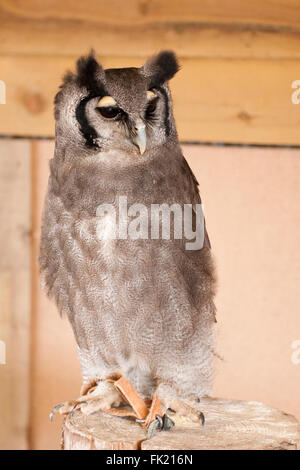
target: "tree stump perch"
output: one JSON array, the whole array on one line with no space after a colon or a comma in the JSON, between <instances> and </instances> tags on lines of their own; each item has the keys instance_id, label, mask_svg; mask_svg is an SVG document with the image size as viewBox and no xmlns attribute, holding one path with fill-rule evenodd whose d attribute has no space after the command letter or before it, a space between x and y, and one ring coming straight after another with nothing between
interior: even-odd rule
<instances>
[{"instance_id":1,"label":"tree stump perch","mask_svg":"<svg viewBox=\"0 0 300 470\"><path fill-rule=\"evenodd\" d=\"M169 414L175 423L175 427L166 432L159 432L151 440L146 440L145 429L133 419L116 417L100 412L87 416L78 409L66 417L63 427L62 449L67 450L178 450L202 450L206 449L217 450L300 450L300 424L293 416L258 402L249 402L225 399L209 398L203 398L199 406L205 417L205 427L175 414Z\"/></svg>"}]
</instances>

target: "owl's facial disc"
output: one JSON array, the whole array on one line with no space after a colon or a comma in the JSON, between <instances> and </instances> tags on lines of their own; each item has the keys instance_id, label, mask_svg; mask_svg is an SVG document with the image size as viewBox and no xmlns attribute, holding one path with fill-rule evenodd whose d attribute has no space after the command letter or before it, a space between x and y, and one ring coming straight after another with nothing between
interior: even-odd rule
<instances>
[{"instance_id":1,"label":"owl's facial disc","mask_svg":"<svg viewBox=\"0 0 300 470\"><path fill-rule=\"evenodd\" d=\"M147 141L145 119L150 121L153 119L153 115L156 109L157 97L153 91L149 90L147 92L147 106L144 116L129 117L126 112L119 107L115 99L111 96L104 96L100 98L96 107L97 112L104 118L107 120L121 120L123 117L125 122L127 119L130 123L129 127L130 131L129 133L132 141L139 149L141 155L143 155L146 149Z\"/></svg>"},{"instance_id":2,"label":"owl's facial disc","mask_svg":"<svg viewBox=\"0 0 300 470\"><path fill-rule=\"evenodd\" d=\"M153 151L161 146L169 139L177 139L176 129L172 112L172 102L168 86L168 82L178 70L178 64L174 53L167 51L163 51L156 56L151 58L140 68L133 67L104 69L91 51L89 55L78 59L75 73L70 72L65 76L63 84L55 99L55 118L58 123L57 141L65 147L67 139L73 147L79 146L87 152L116 152L120 156L152 155ZM125 165L128 158L124 158ZM67 134L69 139L64 138Z\"/></svg>"},{"instance_id":3,"label":"owl's facial disc","mask_svg":"<svg viewBox=\"0 0 300 470\"><path fill-rule=\"evenodd\" d=\"M131 98L132 89L126 90L127 96L121 88L122 94L117 87L116 90L105 90L101 96L88 98L85 110L86 118L92 129L95 129L96 138L99 138L101 148L113 149L112 148L125 150L135 157L141 156L153 147L153 143L156 143L155 138L161 139L162 133L157 131L162 128L162 121L161 117L164 116L164 109L165 101L158 90L154 89L142 89Z\"/></svg>"}]
</instances>

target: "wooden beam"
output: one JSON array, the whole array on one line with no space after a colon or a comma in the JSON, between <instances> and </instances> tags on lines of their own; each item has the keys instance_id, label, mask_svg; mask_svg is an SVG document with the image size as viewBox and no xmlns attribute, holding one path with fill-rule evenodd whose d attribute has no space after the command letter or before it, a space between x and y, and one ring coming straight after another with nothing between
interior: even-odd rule
<instances>
[{"instance_id":1,"label":"wooden beam","mask_svg":"<svg viewBox=\"0 0 300 470\"><path fill-rule=\"evenodd\" d=\"M211 1L186 0L183 5L181 0L150 1L139 0L119 1L89 0L83 4L74 0L64 2L46 0L41 7L33 0L27 2L2 0L0 7L0 79L5 81L7 89L7 104L0 107L0 134L5 135L53 137L54 132L53 99L65 69L73 67L76 58L93 47L98 51L105 66L140 66L149 55L163 48L175 49L181 60L182 70L172 82L178 131L182 141L194 141L300 145L299 108L291 103L291 83L300 77L300 3L296 0L253 0L250 4L237 0Z\"/></svg>"},{"instance_id":2,"label":"wooden beam","mask_svg":"<svg viewBox=\"0 0 300 470\"><path fill-rule=\"evenodd\" d=\"M300 27L300 6L298 0L251 0L251 2L242 2L238 0L227 0L223 2L216 0L185 0L183 5L182 0L128 0L124 2L120 0L112 0L108 2L104 0L88 0L83 3L76 0L70 0L62 2L58 0L43 0L42 5L35 0L26 0L26 4L21 0L1 0L1 15L11 20L32 21L87 21L110 25L120 25L125 24L130 25L134 23L143 24L159 23L163 24L170 23L191 23L200 22L230 24L234 23L243 24L275 25L279 26Z\"/></svg>"},{"instance_id":3,"label":"wooden beam","mask_svg":"<svg viewBox=\"0 0 300 470\"><path fill-rule=\"evenodd\" d=\"M267 144L285 144L300 145L299 125L300 119L300 107L291 103L292 86L292 81L300 77L300 61L292 60L233 60L184 58L180 60L182 69L171 82L178 130L181 141L195 141ZM0 134L23 136L54 136L53 100L65 70L74 68L76 57L43 57L30 56L0 57L1 79L5 81L7 90L6 104L0 106ZM146 58L123 57L106 57L102 60L104 67L140 66Z\"/></svg>"},{"instance_id":4,"label":"wooden beam","mask_svg":"<svg viewBox=\"0 0 300 470\"><path fill-rule=\"evenodd\" d=\"M83 3L73 0L66 2L46 1L38 8L35 0L9 2L2 0L0 7L1 27L0 32L0 54L53 55L77 55L85 53L93 46L102 56L119 56L121 52L126 56L147 56L163 48L174 49L180 55L185 57L256 58L300 58L300 3L295 0L289 0L284 3L278 0L264 1L255 0L250 3L232 0L226 2L189 0L184 2L178 0L150 1L133 0L126 2L116 0L111 2L90 0Z\"/></svg>"}]
</instances>

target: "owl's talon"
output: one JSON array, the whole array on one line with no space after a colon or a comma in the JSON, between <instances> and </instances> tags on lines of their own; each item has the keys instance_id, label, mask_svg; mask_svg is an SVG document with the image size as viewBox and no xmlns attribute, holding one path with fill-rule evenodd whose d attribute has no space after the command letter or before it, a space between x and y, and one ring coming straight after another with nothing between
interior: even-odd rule
<instances>
[{"instance_id":1,"label":"owl's talon","mask_svg":"<svg viewBox=\"0 0 300 470\"><path fill-rule=\"evenodd\" d=\"M164 414L162 418L162 426L161 430L166 431L167 431L173 428L175 425L174 421L166 414Z\"/></svg>"},{"instance_id":2,"label":"owl's talon","mask_svg":"<svg viewBox=\"0 0 300 470\"><path fill-rule=\"evenodd\" d=\"M163 420L162 416L161 416L157 414L156 413L156 418L158 421L159 425L158 429L161 430L162 430L163 426Z\"/></svg>"},{"instance_id":3,"label":"owl's talon","mask_svg":"<svg viewBox=\"0 0 300 470\"><path fill-rule=\"evenodd\" d=\"M55 406L54 406L49 415L50 422L52 422L55 415L59 410L61 408L64 406L64 403L60 403L62 404L59 404Z\"/></svg>"},{"instance_id":4,"label":"owl's talon","mask_svg":"<svg viewBox=\"0 0 300 470\"><path fill-rule=\"evenodd\" d=\"M72 416L77 408L83 404L85 404L88 402L86 401L80 401L76 403L75 404L72 408L69 413L70 416Z\"/></svg>"},{"instance_id":5,"label":"owl's talon","mask_svg":"<svg viewBox=\"0 0 300 470\"><path fill-rule=\"evenodd\" d=\"M164 416L156 415L155 421L152 421L147 430L147 435L146 439L148 440L154 437L158 431L168 431L174 427L175 423L169 418L167 414L162 415Z\"/></svg>"},{"instance_id":6,"label":"owl's talon","mask_svg":"<svg viewBox=\"0 0 300 470\"><path fill-rule=\"evenodd\" d=\"M156 417L154 421L151 422L147 430L147 432L146 439L148 440L152 438L156 435L157 431L159 431L163 428L161 428L162 418L158 419L158 417Z\"/></svg>"},{"instance_id":7,"label":"owl's talon","mask_svg":"<svg viewBox=\"0 0 300 470\"><path fill-rule=\"evenodd\" d=\"M199 412L199 415L202 426L206 425L205 424L205 417L203 413L201 412Z\"/></svg>"}]
</instances>

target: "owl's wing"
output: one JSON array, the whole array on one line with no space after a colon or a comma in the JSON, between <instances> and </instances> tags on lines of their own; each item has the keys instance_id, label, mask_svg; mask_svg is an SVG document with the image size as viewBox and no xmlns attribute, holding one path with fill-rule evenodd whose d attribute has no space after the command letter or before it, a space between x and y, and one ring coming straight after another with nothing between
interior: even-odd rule
<instances>
[{"instance_id":1,"label":"owl's wing","mask_svg":"<svg viewBox=\"0 0 300 470\"><path fill-rule=\"evenodd\" d=\"M185 178L188 180L190 193L190 201L193 205L197 204L201 204L201 199L199 191L199 184L196 178L184 156L182 154L182 170ZM205 218L204 221L204 246L211 248L211 246L209 238L206 227ZM193 214L196 218L196 214L193 208Z\"/></svg>"}]
</instances>

